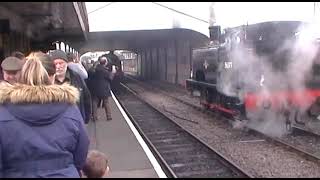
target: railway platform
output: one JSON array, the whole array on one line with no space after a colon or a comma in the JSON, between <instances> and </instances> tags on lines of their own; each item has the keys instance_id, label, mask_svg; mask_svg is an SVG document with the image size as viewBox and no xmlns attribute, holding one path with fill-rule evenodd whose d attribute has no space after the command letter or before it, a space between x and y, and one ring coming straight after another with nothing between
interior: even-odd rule
<instances>
[{"instance_id":1,"label":"railway platform","mask_svg":"<svg viewBox=\"0 0 320 180\"><path fill-rule=\"evenodd\" d=\"M111 121L106 121L104 110L101 108L98 109L98 121L94 122L90 121L87 128L90 138L90 149L96 149L106 154L109 160L110 171L109 172L108 178L153 178L166 177L158 163L148 147L143 140L121 107L114 95L112 93L112 97L110 100L112 119Z\"/></svg>"}]
</instances>

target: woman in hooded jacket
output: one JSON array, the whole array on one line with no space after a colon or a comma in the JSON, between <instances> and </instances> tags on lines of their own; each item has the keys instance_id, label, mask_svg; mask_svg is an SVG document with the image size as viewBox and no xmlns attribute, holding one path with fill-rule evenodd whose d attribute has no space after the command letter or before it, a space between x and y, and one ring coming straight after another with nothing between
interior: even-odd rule
<instances>
[{"instance_id":1,"label":"woman in hooded jacket","mask_svg":"<svg viewBox=\"0 0 320 180\"><path fill-rule=\"evenodd\" d=\"M55 66L48 55L37 52L29 55L22 71L20 82L13 85L7 84L0 84L0 178L25 177L31 178L38 177L80 177L79 173L85 162L88 151L89 144L89 140L81 114L76 104L79 98L79 93L76 88L68 84L60 85L54 85Z\"/></svg>"}]
</instances>

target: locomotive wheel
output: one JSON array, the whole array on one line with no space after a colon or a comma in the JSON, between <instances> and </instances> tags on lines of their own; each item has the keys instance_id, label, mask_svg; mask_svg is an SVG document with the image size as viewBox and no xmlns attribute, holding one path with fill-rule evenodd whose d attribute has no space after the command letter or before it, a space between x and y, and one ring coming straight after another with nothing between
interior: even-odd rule
<instances>
[{"instance_id":1,"label":"locomotive wheel","mask_svg":"<svg viewBox=\"0 0 320 180\"><path fill-rule=\"evenodd\" d=\"M305 123L303 119L304 119L303 116L299 111L300 110L296 110L295 113L294 119L296 123L301 125L305 125Z\"/></svg>"},{"instance_id":2,"label":"locomotive wheel","mask_svg":"<svg viewBox=\"0 0 320 180\"><path fill-rule=\"evenodd\" d=\"M291 134L293 131L292 127L292 123L289 121L287 121L286 124L286 129L288 134Z\"/></svg>"},{"instance_id":3,"label":"locomotive wheel","mask_svg":"<svg viewBox=\"0 0 320 180\"><path fill-rule=\"evenodd\" d=\"M201 91L200 94L200 101L208 103L208 91L205 89ZM209 105L207 104L202 104L203 110L209 110Z\"/></svg>"},{"instance_id":4,"label":"locomotive wheel","mask_svg":"<svg viewBox=\"0 0 320 180\"><path fill-rule=\"evenodd\" d=\"M294 112L291 112L287 111L284 113L285 119L285 127L287 131L289 134L292 133L292 125L294 117Z\"/></svg>"},{"instance_id":5,"label":"locomotive wheel","mask_svg":"<svg viewBox=\"0 0 320 180\"><path fill-rule=\"evenodd\" d=\"M287 131L287 133L290 133L288 134L292 133L292 125L294 122L296 118L296 110L292 109L293 110L287 110L284 112L285 120L285 127Z\"/></svg>"},{"instance_id":6,"label":"locomotive wheel","mask_svg":"<svg viewBox=\"0 0 320 180\"><path fill-rule=\"evenodd\" d=\"M290 124L294 124L295 123L301 125L305 125L305 118L303 114L299 111L299 109L292 108L291 110L284 114L284 115L286 118L286 124L289 124L290 121Z\"/></svg>"},{"instance_id":7,"label":"locomotive wheel","mask_svg":"<svg viewBox=\"0 0 320 180\"><path fill-rule=\"evenodd\" d=\"M307 111L308 116L314 120L318 120L317 119L320 114L320 103L318 99L317 100L314 104L311 105L311 106Z\"/></svg>"},{"instance_id":8,"label":"locomotive wheel","mask_svg":"<svg viewBox=\"0 0 320 180\"><path fill-rule=\"evenodd\" d=\"M241 121L245 120L245 119L240 110L237 109L235 110L234 111L235 114L233 115L233 119Z\"/></svg>"}]
</instances>

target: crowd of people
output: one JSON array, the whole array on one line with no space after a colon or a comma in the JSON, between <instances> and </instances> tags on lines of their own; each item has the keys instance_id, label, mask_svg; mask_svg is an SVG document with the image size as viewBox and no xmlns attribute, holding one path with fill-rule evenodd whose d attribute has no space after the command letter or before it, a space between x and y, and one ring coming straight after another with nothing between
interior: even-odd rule
<instances>
[{"instance_id":1,"label":"crowd of people","mask_svg":"<svg viewBox=\"0 0 320 180\"><path fill-rule=\"evenodd\" d=\"M97 110L101 101L105 110L107 122L112 119L109 103L111 84L115 72L108 69L109 59L105 56L101 56L95 64L86 69L73 53L66 53L60 50L55 50L47 54L40 51L30 53L26 57L20 52L14 52L2 61L1 66L2 70L0 88L0 177L89 177L97 178L106 176L109 170L108 160L105 154L96 150L89 151L90 142L86 127L90 120L98 121Z\"/></svg>"}]
</instances>

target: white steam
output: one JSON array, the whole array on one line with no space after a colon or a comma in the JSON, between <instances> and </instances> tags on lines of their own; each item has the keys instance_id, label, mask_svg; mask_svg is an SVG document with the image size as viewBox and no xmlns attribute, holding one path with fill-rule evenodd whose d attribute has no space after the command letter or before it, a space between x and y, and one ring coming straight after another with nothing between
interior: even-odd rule
<instances>
[{"instance_id":1,"label":"white steam","mask_svg":"<svg viewBox=\"0 0 320 180\"><path fill-rule=\"evenodd\" d=\"M210 15L209 16L209 26L213 26L216 22L216 18L214 8L215 7L215 3L213 2L212 2L209 7L209 11Z\"/></svg>"},{"instance_id":2,"label":"white steam","mask_svg":"<svg viewBox=\"0 0 320 180\"><path fill-rule=\"evenodd\" d=\"M306 88L305 83L312 77L312 68L318 52L318 46L315 41L317 37L318 27L314 25L303 25L297 29L298 32L278 46L279 46L273 55L258 55L255 50L252 44L244 44L241 42L236 43L236 48L229 48L230 53L227 59L232 61L232 68L233 73L228 73L228 69L224 68L222 63L221 67L222 73L218 80L220 85L217 90L229 96L237 96L243 101L245 93L251 92L255 92L259 91L259 100L257 104L261 106L260 111L249 112L250 121L248 126L256 129L270 135L279 136L283 135L286 131L286 123L287 116L284 112L288 111L291 116L297 110L303 114L309 108L311 104L307 104L300 106L290 103L285 95L282 95L283 92L298 92ZM263 105L269 97L273 97L276 102L270 109L264 109ZM305 94L295 96L296 100L308 98ZM272 32L271 36L277 34L277 32Z\"/></svg>"}]
</instances>

